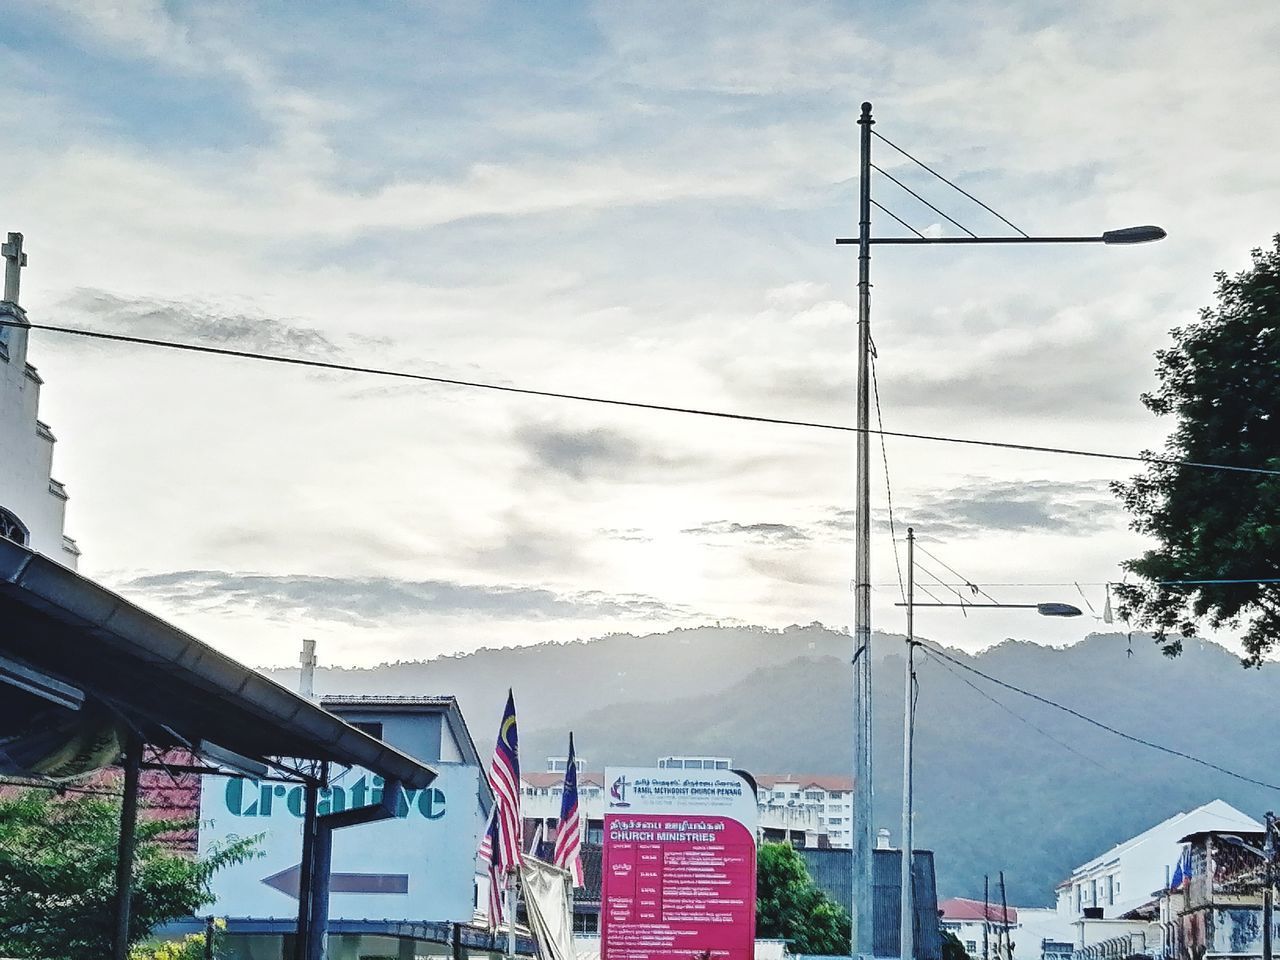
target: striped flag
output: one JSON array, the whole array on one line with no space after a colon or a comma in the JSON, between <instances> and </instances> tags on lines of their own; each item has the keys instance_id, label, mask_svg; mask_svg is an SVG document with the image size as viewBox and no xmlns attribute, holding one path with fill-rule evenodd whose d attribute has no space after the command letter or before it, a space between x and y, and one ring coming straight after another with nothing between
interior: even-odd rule
<instances>
[{"instance_id":1,"label":"striped flag","mask_svg":"<svg viewBox=\"0 0 1280 960\"><path fill-rule=\"evenodd\" d=\"M494 930L504 919L503 897L510 874L523 863L522 824L520 809L520 786L517 729L513 693L509 691L489 773L489 781L494 797L494 803L477 858L485 864L489 879L489 927Z\"/></svg>"},{"instance_id":2,"label":"striped flag","mask_svg":"<svg viewBox=\"0 0 1280 960\"><path fill-rule=\"evenodd\" d=\"M571 873L575 887L583 887L583 873L580 854L581 842L581 823L577 784L577 767L572 733L570 733L569 753L565 773L553 860L554 865L567 870Z\"/></svg>"},{"instance_id":3,"label":"striped flag","mask_svg":"<svg viewBox=\"0 0 1280 960\"><path fill-rule=\"evenodd\" d=\"M488 906L489 928L494 932L504 920L504 899L506 875L499 870L495 862L495 852L498 848L497 838L498 830L497 808L495 804L479 852L479 858L485 863L489 882Z\"/></svg>"}]
</instances>

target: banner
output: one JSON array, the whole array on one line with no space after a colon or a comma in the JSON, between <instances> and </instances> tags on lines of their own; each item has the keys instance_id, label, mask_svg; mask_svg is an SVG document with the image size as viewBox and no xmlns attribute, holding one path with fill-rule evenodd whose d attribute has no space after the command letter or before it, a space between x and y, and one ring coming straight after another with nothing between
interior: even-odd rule
<instances>
[{"instance_id":1,"label":"banner","mask_svg":"<svg viewBox=\"0 0 1280 960\"><path fill-rule=\"evenodd\" d=\"M478 767L458 764L437 764L438 777L429 788L401 791L395 818L334 831L330 914L332 918L404 919L465 922L473 918L475 890L475 853L484 824L478 798ZM257 849L261 855L217 872L211 884L216 901L209 909L220 915L264 919L297 917L302 837L303 787L238 777L204 776L202 781L199 847L202 856L214 844L239 837L261 836ZM375 804L382 798L383 778L354 767L334 779L330 787L321 791L317 810L321 814Z\"/></svg>"},{"instance_id":2,"label":"banner","mask_svg":"<svg viewBox=\"0 0 1280 960\"><path fill-rule=\"evenodd\" d=\"M602 955L610 960L684 960L709 951L712 960L752 960L754 953L756 881L756 796L749 782L733 771L644 768L607 768L601 917Z\"/></svg>"}]
</instances>

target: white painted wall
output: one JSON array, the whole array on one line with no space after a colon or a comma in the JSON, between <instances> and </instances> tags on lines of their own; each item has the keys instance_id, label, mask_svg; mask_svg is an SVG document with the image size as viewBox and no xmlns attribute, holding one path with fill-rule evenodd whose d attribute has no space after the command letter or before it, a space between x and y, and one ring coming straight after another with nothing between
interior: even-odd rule
<instances>
[{"instance_id":1,"label":"white painted wall","mask_svg":"<svg viewBox=\"0 0 1280 960\"><path fill-rule=\"evenodd\" d=\"M1104 918L1113 919L1153 899L1153 894L1165 886L1168 869L1174 865L1181 854L1180 837L1207 830L1262 831L1262 825L1222 800L1215 800L1188 812L1178 813L1141 834L1116 846L1072 871L1069 887L1059 891L1059 917L1073 922L1082 917L1084 908L1097 906L1102 908Z\"/></svg>"},{"instance_id":2,"label":"white painted wall","mask_svg":"<svg viewBox=\"0 0 1280 960\"><path fill-rule=\"evenodd\" d=\"M30 548L74 569L80 552L63 533L66 493L51 477L54 438L52 433L38 421L39 398L41 382L34 368L27 364L28 332L22 328L0 327L0 452L0 505L18 518L28 531ZM8 302L0 302L0 314L5 319L26 319L21 310Z\"/></svg>"}]
</instances>

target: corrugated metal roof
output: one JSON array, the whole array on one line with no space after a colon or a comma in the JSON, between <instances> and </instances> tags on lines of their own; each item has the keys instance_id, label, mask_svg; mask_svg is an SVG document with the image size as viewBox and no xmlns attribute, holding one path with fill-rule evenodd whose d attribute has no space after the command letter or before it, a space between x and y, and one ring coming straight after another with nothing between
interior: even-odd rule
<instances>
[{"instance_id":1,"label":"corrugated metal roof","mask_svg":"<svg viewBox=\"0 0 1280 960\"><path fill-rule=\"evenodd\" d=\"M360 731L292 691L245 666L83 576L5 539L0 544L0 650L108 704L125 717L153 746L193 746L203 740L255 760L279 757L326 761L361 766L419 789L436 777L432 768Z\"/></svg>"}]
</instances>

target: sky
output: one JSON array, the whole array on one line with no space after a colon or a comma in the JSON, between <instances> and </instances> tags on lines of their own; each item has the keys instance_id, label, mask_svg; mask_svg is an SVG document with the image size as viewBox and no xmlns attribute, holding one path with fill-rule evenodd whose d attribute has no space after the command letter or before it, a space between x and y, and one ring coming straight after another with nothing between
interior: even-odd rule
<instances>
[{"instance_id":1,"label":"sky","mask_svg":"<svg viewBox=\"0 0 1280 960\"><path fill-rule=\"evenodd\" d=\"M855 251L832 240L856 232L858 106L872 100L877 130L1033 234L1081 234L1151 222L1169 230L1166 242L1134 247L877 248L872 265L876 374L885 429L1125 452L1159 448L1168 428L1139 403L1169 331L1212 301L1215 270L1239 271L1278 228L1279 81L1280 7L1262 0L1205 8L1193 2L541 3L256 4L64 1L0 5L0 124L6 133L0 230L22 230L30 257L21 299L33 321L541 389L833 423L853 423ZM492 647L709 623L851 623L853 438L848 434L665 414L84 341L36 332L30 356L45 379L41 414L59 436L54 473L70 490L67 531L81 544L81 570L252 665L293 664L303 636L317 639L322 662L366 665ZM889 439L874 452L873 626L903 631L883 463L887 461L897 536L913 524L923 548L920 582L973 580L1003 602L1070 601L1101 611L1106 584L1143 548L1106 485L1135 471L1126 463ZM1021 610L919 614L919 633L973 650L1010 637L1060 645L1080 639L1097 621L1050 621ZM977 233L1009 229L877 140L875 162ZM878 174L874 198L924 232L950 237L957 229ZM877 212L878 235L903 231Z\"/></svg>"}]
</instances>

